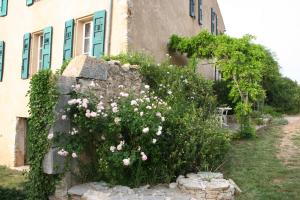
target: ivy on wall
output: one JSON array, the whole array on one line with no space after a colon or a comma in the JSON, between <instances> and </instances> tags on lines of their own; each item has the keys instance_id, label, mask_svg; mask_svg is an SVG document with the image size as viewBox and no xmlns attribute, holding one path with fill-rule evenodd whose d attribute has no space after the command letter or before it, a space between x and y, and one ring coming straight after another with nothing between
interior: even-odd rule
<instances>
[{"instance_id":1,"label":"ivy on wall","mask_svg":"<svg viewBox=\"0 0 300 200\"><path fill-rule=\"evenodd\" d=\"M29 112L30 116L29 125L28 143L30 171L28 174L28 181L25 188L27 199L32 200L46 200L50 194L54 192L55 188L55 184L58 177L56 176L44 174L42 165L45 154L46 154L51 146L51 144L47 138L50 128L54 121L54 115L53 111L58 99L58 94L56 86L57 75L52 73L51 70L42 70L33 76L30 82L30 89L28 93L29 99Z\"/></svg>"}]
</instances>

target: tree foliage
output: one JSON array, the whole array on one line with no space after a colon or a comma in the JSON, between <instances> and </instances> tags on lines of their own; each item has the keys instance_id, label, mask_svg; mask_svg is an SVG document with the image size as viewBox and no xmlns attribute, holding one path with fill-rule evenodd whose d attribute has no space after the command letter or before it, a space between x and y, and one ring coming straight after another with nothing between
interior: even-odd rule
<instances>
[{"instance_id":1,"label":"tree foliage","mask_svg":"<svg viewBox=\"0 0 300 200\"><path fill-rule=\"evenodd\" d=\"M244 126L249 127L250 124L249 117L252 111L252 107L254 102L265 97L265 92L262 85L264 71L267 67L269 60L270 62L268 51L263 46L253 43L254 36L248 35L241 38L234 38L227 35L221 35L215 36L205 31L191 38L186 38L173 35L170 40L169 49L180 53L187 53L187 56L192 58L207 59L214 59L218 68L222 73L223 79L229 83L230 91L230 96L236 104L235 110L240 123Z\"/></svg>"}]
</instances>

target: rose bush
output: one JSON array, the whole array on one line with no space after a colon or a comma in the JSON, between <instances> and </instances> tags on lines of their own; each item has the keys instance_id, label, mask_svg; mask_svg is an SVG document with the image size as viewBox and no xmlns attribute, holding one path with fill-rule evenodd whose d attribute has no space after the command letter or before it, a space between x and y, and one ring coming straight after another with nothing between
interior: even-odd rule
<instances>
[{"instance_id":1,"label":"rose bush","mask_svg":"<svg viewBox=\"0 0 300 200\"><path fill-rule=\"evenodd\" d=\"M75 85L72 97L62 119L70 118L72 127L70 133L60 133L57 138L49 135L48 139L53 140L60 146L59 154L70 160L80 160L80 175L82 181L98 181L102 180L112 184L118 184L132 186L139 186L145 184L167 183L175 180L178 175L201 170L212 170L218 167L227 151L229 144L229 138L225 132L220 129L213 111L215 103L211 83L187 69L175 67L167 63L159 65L153 64L143 57L127 56L123 55L117 59L124 63L138 64L141 68L141 73L145 78L146 83L141 91L133 93L127 92L121 84L119 88L119 95L111 99L107 97L96 97L88 92L80 93L80 85ZM129 59L125 62L125 58Z\"/></svg>"}]
</instances>

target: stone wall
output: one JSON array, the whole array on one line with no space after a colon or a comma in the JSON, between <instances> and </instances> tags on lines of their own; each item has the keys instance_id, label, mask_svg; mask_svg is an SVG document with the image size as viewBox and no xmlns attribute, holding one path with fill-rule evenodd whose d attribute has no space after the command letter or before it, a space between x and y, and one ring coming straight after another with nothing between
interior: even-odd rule
<instances>
[{"instance_id":1,"label":"stone wall","mask_svg":"<svg viewBox=\"0 0 300 200\"><path fill-rule=\"evenodd\" d=\"M237 185L231 180L224 179L222 174L218 173L202 172L196 174L188 174L186 177L182 176L178 177L177 182L166 185L160 185L152 187L146 186L132 189L127 187L121 186L109 187L105 182L95 183L89 183L72 187L68 192L72 200L147 200L217 200L233 200L236 194L241 192Z\"/></svg>"},{"instance_id":2,"label":"stone wall","mask_svg":"<svg viewBox=\"0 0 300 200\"><path fill-rule=\"evenodd\" d=\"M83 55L74 58L69 64L58 80L58 87L60 95L59 98L58 103L54 111L56 119L49 133L65 132L69 132L71 128L69 119L63 120L62 117L65 113L64 110L71 98L70 93L76 88L76 90L83 93L90 92L100 99L101 98L103 103L110 103L111 99L120 96L120 91L124 92L136 94L140 93L142 86L143 88L142 78L138 70L138 66L130 65L128 64L122 65L117 61L104 61ZM65 161L64 158L57 154L58 150L54 145L53 148L46 155L43 164L43 169L46 174L58 174L64 172L64 165ZM77 182L68 174L58 186L56 193L57 199L65 199L67 194L66 190Z\"/></svg>"}]
</instances>

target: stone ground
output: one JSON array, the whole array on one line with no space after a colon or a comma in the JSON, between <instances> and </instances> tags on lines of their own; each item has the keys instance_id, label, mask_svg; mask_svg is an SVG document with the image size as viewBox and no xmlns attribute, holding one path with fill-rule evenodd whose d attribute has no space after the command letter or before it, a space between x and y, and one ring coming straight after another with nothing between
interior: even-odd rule
<instances>
[{"instance_id":1,"label":"stone ground","mask_svg":"<svg viewBox=\"0 0 300 200\"><path fill-rule=\"evenodd\" d=\"M295 157L296 158L300 156L300 146L299 146L295 143L295 139L300 137L300 117L299 115L297 116L292 116L284 117L289 121L288 125L283 126L282 130L283 134L279 145L279 151L277 155L278 158L288 167L300 167L298 166L294 166Z\"/></svg>"}]
</instances>

